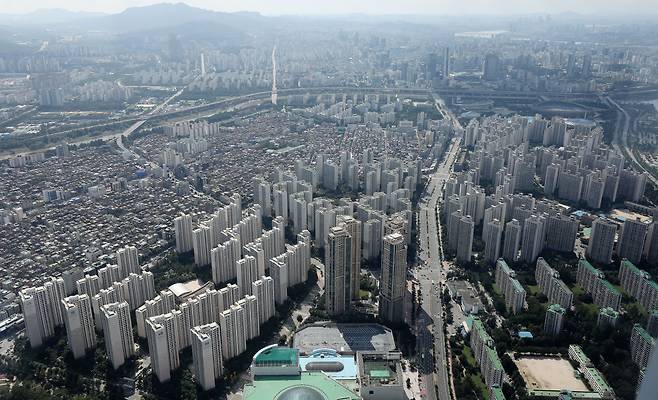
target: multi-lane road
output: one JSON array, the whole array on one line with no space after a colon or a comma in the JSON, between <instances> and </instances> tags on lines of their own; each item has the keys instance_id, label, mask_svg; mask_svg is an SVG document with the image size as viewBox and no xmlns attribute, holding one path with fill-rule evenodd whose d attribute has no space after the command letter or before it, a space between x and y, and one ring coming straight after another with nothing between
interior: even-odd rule
<instances>
[{"instance_id":1,"label":"multi-lane road","mask_svg":"<svg viewBox=\"0 0 658 400\"><path fill-rule=\"evenodd\" d=\"M631 119L627 111L618 103L610 97L605 98L609 105L617 109L617 117L612 145L620 154L625 155L629 158L629 162L642 172L647 172L647 177L653 184L658 186L658 179L645 169L643 165L638 161L633 152L628 146L628 137Z\"/></svg>"},{"instance_id":2,"label":"multi-lane road","mask_svg":"<svg viewBox=\"0 0 658 400\"><path fill-rule=\"evenodd\" d=\"M445 182L449 177L458 154L461 138L453 138L446 155L430 177L420 202L418 218L419 264L414 271L414 277L419 282L422 300L422 305L416 322L418 362L419 370L423 379L423 397L432 400L451 400L447 357L446 352L446 342L443 329L443 307L441 303L440 288L441 282L445 281L446 271L443 270L438 226L438 208L439 202L442 197ZM439 98L435 97L437 108L446 118L451 120L455 128L461 128L458 121Z\"/></svg>"}]
</instances>

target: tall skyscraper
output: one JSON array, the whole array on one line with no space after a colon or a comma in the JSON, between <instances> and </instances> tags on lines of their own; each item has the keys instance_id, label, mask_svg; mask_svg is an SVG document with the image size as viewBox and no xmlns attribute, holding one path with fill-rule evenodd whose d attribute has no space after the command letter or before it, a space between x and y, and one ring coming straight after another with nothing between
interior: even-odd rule
<instances>
[{"instance_id":1,"label":"tall skyscraper","mask_svg":"<svg viewBox=\"0 0 658 400\"><path fill-rule=\"evenodd\" d=\"M346 229L340 226L330 228L327 240L327 247L325 250L325 287L326 309L329 315L336 315L344 313L349 310L350 305L351 293L350 287L351 283L350 271L352 258L351 237Z\"/></svg>"},{"instance_id":2,"label":"tall skyscraper","mask_svg":"<svg viewBox=\"0 0 658 400\"><path fill-rule=\"evenodd\" d=\"M184 214L174 219L174 224L176 240L176 249L177 253L183 253L191 251L193 249L192 222L192 217Z\"/></svg>"},{"instance_id":3,"label":"tall skyscraper","mask_svg":"<svg viewBox=\"0 0 658 400\"><path fill-rule=\"evenodd\" d=\"M194 365L194 369L196 378L203 390L209 390L215 388L215 380L221 376L223 372L223 368L220 326L215 322L209 324L194 327L191 329L192 337L192 350Z\"/></svg>"},{"instance_id":4,"label":"tall skyscraper","mask_svg":"<svg viewBox=\"0 0 658 400\"><path fill-rule=\"evenodd\" d=\"M100 307L101 322L108 358L115 370L124 364L126 359L134 355L135 351L135 346L133 336L129 306L127 302L113 303L106 304Z\"/></svg>"},{"instance_id":5,"label":"tall skyscraper","mask_svg":"<svg viewBox=\"0 0 658 400\"><path fill-rule=\"evenodd\" d=\"M617 225L612 222L605 219L599 218L592 223L591 233L586 253L589 258L596 262L604 264L609 264L611 261L614 248L615 237L617 229Z\"/></svg>"},{"instance_id":6,"label":"tall skyscraper","mask_svg":"<svg viewBox=\"0 0 658 400\"><path fill-rule=\"evenodd\" d=\"M350 216L340 215L336 217L337 225L342 226L347 230L351 238L350 282L351 294L352 301L357 301L359 298L360 276L361 268L361 243L362 239L361 222Z\"/></svg>"},{"instance_id":7,"label":"tall skyscraper","mask_svg":"<svg viewBox=\"0 0 658 400\"><path fill-rule=\"evenodd\" d=\"M84 356L87 350L95 348L96 344L96 334L94 328L94 321L90 297L84 294L78 295L70 296L62 300L63 313L69 347L71 350L75 359L78 359Z\"/></svg>"},{"instance_id":8,"label":"tall skyscraper","mask_svg":"<svg viewBox=\"0 0 658 400\"><path fill-rule=\"evenodd\" d=\"M383 245L381 265L380 295L379 298L379 316L383 319L393 322L404 322L404 294L406 290L407 248L405 239L403 235L397 232L388 235L383 238Z\"/></svg>"}]
</instances>

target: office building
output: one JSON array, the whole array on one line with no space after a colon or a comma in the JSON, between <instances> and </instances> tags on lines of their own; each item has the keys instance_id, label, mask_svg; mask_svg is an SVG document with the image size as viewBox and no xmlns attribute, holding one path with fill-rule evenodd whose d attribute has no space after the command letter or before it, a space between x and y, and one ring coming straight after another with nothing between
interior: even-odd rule
<instances>
[{"instance_id":1,"label":"office building","mask_svg":"<svg viewBox=\"0 0 658 400\"><path fill-rule=\"evenodd\" d=\"M346 229L340 226L330 228L327 240L327 247L325 250L325 287L326 309L329 315L337 315L342 314L348 311L350 307L351 293L351 259L352 261L351 237Z\"/></svg>"},{"instance_id":2,"label":"office building","mask_svg":"<svg viewBox=\"0 0 658 400\"><path fill-rule=\"evenodd\" d=\"M205 392L206 391L215 388L215 380L223 374L223 364L221 344L221 334L219 325L215 322L209 324L194 327L191 329L192 337L192 351L195 375L196 379Z\"/></svg>"},{"instance_id":3,"label":"office building","mask_svg":"<svg viewBox=\"0 0 658 400\"><path fill-rule=\"evenodd\" d=\"M404 236L399 233L393 233L383 238L383 245L381 265L381 273L379 299L379 315L382 319L393 322L404 322L404 294L406 290L407 248Z\"/></svg>"},{"instance_id":4,"label":"office building","mask_svg":"<svg viewBox=\"0 0 658 400\"><path fill-rule=\"evenodd\" d=\"M90 298L85 294L81 295L75 295L64 298L61 302L63 308L62 309L69 347L72 352L75 359L79 359L85 355L87 350L95 348L96 344L96 334L94 328L94 321Z\"/></svg>"},{"instance_id":5,"label":"office building","mask_svg":"<svg viewBox=\"0 0 658 400\"><path fill-rule=\"evenodd\" d=\"M106 304L100 307L101 322L106 349L108 358L115 370L122 366L128 358L132 357L135 353L135 346L133 336L129 305L126 301Z\"/></svg>"}]
</instances>

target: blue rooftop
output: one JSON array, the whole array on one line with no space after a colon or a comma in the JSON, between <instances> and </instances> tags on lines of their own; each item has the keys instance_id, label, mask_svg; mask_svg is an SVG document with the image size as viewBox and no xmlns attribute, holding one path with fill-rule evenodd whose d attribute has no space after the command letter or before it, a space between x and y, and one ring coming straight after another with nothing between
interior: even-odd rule
<instances>
[{"instance_id":1,"label":"blue rooftop","mask_svg":"<svg viewBox=\"0 0 658 400\"><path fill-rule=\"evenodd\" d=\"M533 339L533 336L531 332L527 331L519 331L518 333L518 337L522 339Z\"/></svg>"}]
</instances>

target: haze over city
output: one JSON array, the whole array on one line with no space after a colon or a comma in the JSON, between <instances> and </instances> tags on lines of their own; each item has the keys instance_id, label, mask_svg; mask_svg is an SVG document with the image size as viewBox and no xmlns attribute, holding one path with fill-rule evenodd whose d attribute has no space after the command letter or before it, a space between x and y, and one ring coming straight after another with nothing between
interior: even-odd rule
<instances>
[{"instance_id":1,"label":"haze over city","mask_svg":"<svg viewBox=\"0 0 658 400\"><path fill-rule=\"evenodd\" d=\"M191 1L172 3L154 1L0 0L0 399L5 400L419 400L654 400L658 387L658 161L658 7L655 2L476 0L454 1Z\"/></svg>"},{"instance_id":2,"label":"haze over city","mask_svg":"<svg viewBox=\"0 0 658 400\"><path fill-rule=\"evenodd\" d=\"M451 0L414 0L402 2L369 0L356 2L345 0L326 2L313 2L298 0L273 1L263 0L233 0L218 2L207 0L196 0L184 2L189 5L206 9L225 12L252 11L272 15L354 14L359 13L375 15L389 14L444 15L474 14L517 15L537 13L556 14L573 12L588 15L654 15L658 14L654 3L649 0L632 0L623 2L608 0L581 0L577 1L563 0L467 0L463 1ZM130 7L144 6L161 3L156 0L118 0L109 2L102 0L32 0L25 2L18 2L5 0L0 3L0 8L6 13L26 13L41 9L64 9L74 11L116 13Z\"/></svg>"}]
</instances>

